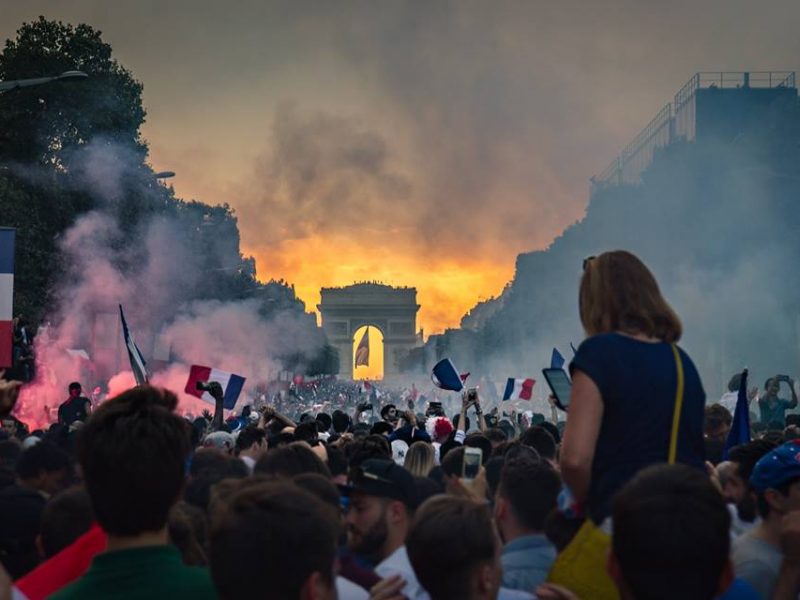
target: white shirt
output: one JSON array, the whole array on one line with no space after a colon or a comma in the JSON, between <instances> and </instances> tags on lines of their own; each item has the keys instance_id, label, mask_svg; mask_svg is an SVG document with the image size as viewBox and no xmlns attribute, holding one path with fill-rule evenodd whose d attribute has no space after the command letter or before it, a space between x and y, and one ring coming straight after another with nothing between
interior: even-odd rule
<instances>
[{"instance_id":1,"label":"white shirt","mask_svg":"<svg viewBox=\"0 0 800 600\"><path fill-rule=\"evenodd\" d=\"M754 522L747 522L742 520L739 516L737 506L728 502L727 507L731 517L731 527L730 531L732 540L746 533L751 530L761 522L761 518L757 516Z\"/></svg>"},{"instance_id":2,"label":"white shirt","mask_svg":"<svg viewBox=\"0 0 800 600\"><path fill-rule=\"evenodd\" d=\"M401 576L406 583L402 592L409 600L429 600L429 596L421 586L418 581L415 573L408 557L404 544L396 550L374 568L374 572L383 579L396 574Z\"/></svg>"},{"instance_id":3,"label":"white shirt","mask_svg":"<svg viewBox=\"0 0 800 600\"><path fill-rule=\"evenodd\" d=\"M732 416L735 412L735 410L738 399L738 391L734 392L727 392L722 395L718 403L728 410ZM748 404L749 406L749 399Z\"/></svg>"},{"instance_id":4,"label":"white shirt","mask_svg":"<svg viewBox=\"0 0 800 600\"><path fill-rule=\"evenodd\" d=\"M337 596L339 600L369 600L369 593L362 587L341 576L337 576L335 581L337 592Z\"/></svg>"},{"instance_id":5,"label":"white shirt","mask_svg":"<svg viewBox=\"0 0 800 600\"><path fill-rule=\"evenodd\" d=\"M242 461L247 467L250 474L253 474L255 463L256 465L256 460L251 457L242 455L239 457Z\"/></svg>"}]
</instances>

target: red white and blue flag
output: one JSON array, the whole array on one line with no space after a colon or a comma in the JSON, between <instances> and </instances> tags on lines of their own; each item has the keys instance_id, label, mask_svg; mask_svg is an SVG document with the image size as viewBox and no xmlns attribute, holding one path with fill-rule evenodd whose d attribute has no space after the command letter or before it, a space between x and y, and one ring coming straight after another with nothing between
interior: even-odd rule
<instances>
[{"instance_id":1,"label":"red white and blue flag","mask_svg":"<svg viewBox=\"0 0 800 600\"><path fill-rule=\"evenodd\" d=\"M464 388L464 384L470 373L460 373L455 367L451 360L446 358L440 361L433 367L431 376L434 384L439 388L451 391L460 391Z\"/></svg>"},{"instance_id":2,"label":"red white and blue flag","mask_svg":"<svg viewBox=\"0 0 800 600\"><path fill-rule=\"evenodd\" d=\"M245 377L218 369L204 366L192 365L190 369L190 374L184 391L191 395L211 403L215 405L215 400L209 392L197 389L197 382L215 382L219 383L223 390L223 407L229 410L233 409L239 397L246 379Z\"/></svg>"},{"instance_id":3,"label":"red white and blue flag","mask_svg":"<svg viewBox=\"0 0 800 600\"><path fill-rule=\"evenodd\" d=\"M512 378L508 378L503 397L503 401L515 399L527 400L531 400L533 388L535 384L535 380L530 378L524 379Z\"/></svg>"},{"instance_id":4,"label":"red white and blue flag","mask_svg":"<svg viewBox=\"0 0 800 600\"><path fill-rule=\"evenodd\" d=\"M0 368L13 367L13 308L14 274L15 230L11 228L0 228Z\"/></svg>"}]
</instances>

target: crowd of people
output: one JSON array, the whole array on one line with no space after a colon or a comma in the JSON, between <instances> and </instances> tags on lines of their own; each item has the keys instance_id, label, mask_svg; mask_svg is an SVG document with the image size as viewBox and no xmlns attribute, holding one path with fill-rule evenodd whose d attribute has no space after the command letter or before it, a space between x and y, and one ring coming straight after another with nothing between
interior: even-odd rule
<instances>
[{"instance_id":1,"label":"crowd of people","mask_svg":"<svg viewBox=\"0 0 800 600\"><path fill-rule=\"evenodd\" d=\"M746 406L754 411L749 443L728 444L742 384L735 376L719 402L710 402L690 357L677 345L683 328L648 269L635 256L619 250L585 260L579 295L581 320L587 335L569 366L572 384L567 417L506 414L474 388L446 399L353 392L352 383L331 380L277 402L249 406L233 419L223 420L221 394L214 413L196 417L179 414L173 391L141 385L94 406L75 381L50 428L29 433L11 418L21 383L0 379L0 506L5 524L0 530L0 597L39 599L101 598L428 599L755 599L784 600L800 595L800 421L788 412L797 405L795 381L779 374L748 394Z\"/></svg>"}]
</instances>

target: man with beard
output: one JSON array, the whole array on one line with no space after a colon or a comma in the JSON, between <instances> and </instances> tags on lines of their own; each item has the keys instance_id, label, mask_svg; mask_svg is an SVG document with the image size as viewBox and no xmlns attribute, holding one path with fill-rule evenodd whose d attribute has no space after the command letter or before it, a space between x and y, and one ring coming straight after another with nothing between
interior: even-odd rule
<instances>
[{"instance_id":1,"label":"man with beard","mask_svg":"<svg viewBox=\"0 0 800 600\"><path fill-rule=\"evenodd\" d=\"M413 476L407 471L390 460L378 459L369 459L352 469L345 493L349 496L349 508L345 519L348 545L352 552L373 564L375 573L384 579L398 574L406 582L402 592L409 600L429 598L419 583L406 552L405 541L409 528L416 494Z\"/></svg>"},{"instance_id":2,"label":"man with beard","mask_svg":"<svg viewBox=\"0 0 800 600\"><path fill-rule=\"evenodd\" d=\"M397 413L397 407L393 404L387 404L380 410L381 419L389 424L394 428L397 424L399 416Z\"/></svg>"},{"instance_id":3,"label":"man with beard","mask_svg":"<svg viewBox=\"0 0 800 600\"><path fill-rule=\"evenodd\" d=\"M749 484L750 477L757 462L766 454L777 446L774 442L761 439L730 448L728 463L722 463L718 468L722 490L732 516L732 533L735 537L749 530L756 524L757 518L756 494Z\"/></svg>"}]
</instances>

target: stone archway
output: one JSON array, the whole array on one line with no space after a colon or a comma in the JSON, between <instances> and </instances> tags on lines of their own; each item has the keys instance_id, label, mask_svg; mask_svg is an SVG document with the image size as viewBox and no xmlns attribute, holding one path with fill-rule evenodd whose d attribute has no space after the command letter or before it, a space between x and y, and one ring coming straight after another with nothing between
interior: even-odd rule
<instances>
[{"instance_id":1,"label":"stone archway","mask_svg":"<svg viewBox=\"0 0 800 600\"><path fill-rule=\"evenodd\" d=\"M330 344L337 348L340 358L340 376L349 378L353 376L352 343L355 332L362 326L369 325L378 328L383 335L384 369L384 378L388 378L399 374L398 359L421 343L416 328L416 315L420 307L416 302L416 288L399 288L377 283L360 283L345 287L321 289L321 302L317 307L322 317L322 325Z\"/></svg>"}]
</instances>

